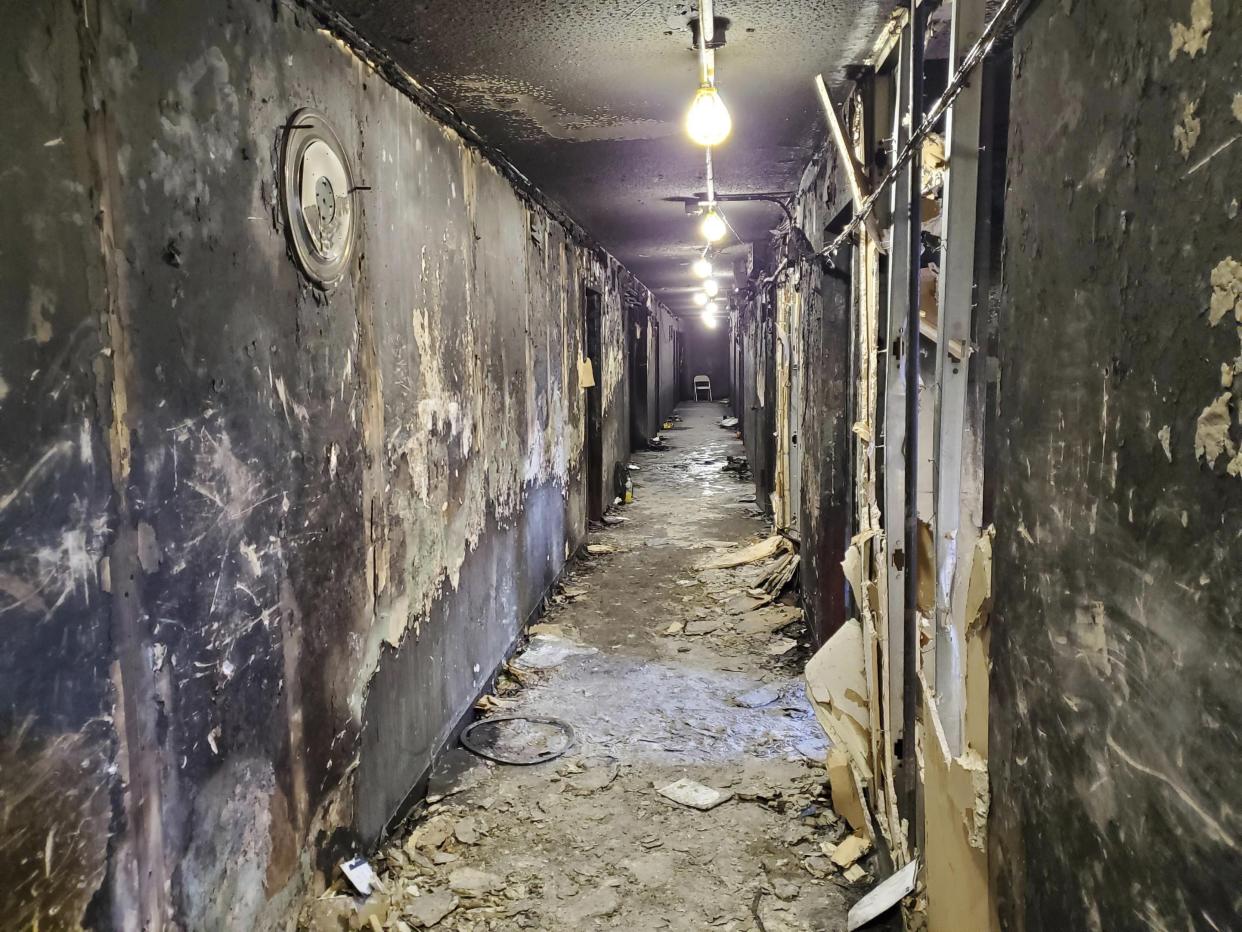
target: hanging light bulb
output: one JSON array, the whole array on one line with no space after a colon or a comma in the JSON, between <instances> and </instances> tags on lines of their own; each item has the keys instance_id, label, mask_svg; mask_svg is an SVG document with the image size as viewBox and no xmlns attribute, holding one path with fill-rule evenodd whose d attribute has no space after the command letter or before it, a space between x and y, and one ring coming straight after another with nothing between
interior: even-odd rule
<instances>
[{"instance_id":1,"label":"hanging light bulb","mask_svg":"<svg viewBox=\"0 0 1242 932\"><path fill-rule=\"evenodd\" d=\"M708 297L715 298L719 292L719 283L713 278L708 278L703 283L703 289Z\"/></svg>"},{"instance_id":2,"label":"hanging light bulb","mask_svg":"<svg viewBox=\"0 0 1242 932\"><path fill-rule=\"evenodd\" d=\"M726 226L724 221L713 205L708 207L700 228L700 232L709 243L714 243L723 238L726 232Z\"/></svg>"},{"instance_id":3,"label":"hanging light bulb","mask_svg":"<svg viewBox=\"0 0 1242 932\"><path fill-rule=\"evenodd\" d=\"M710 316L715 317L719 310L717 302L714 300L710 300L704 305L703 312L703 316L706 317Z\"/></svg>"},{"instance_id":4,"label":"hanging light bulb","mask_svg":"<svg viewBox=\"0 0 1242 932\"><path fill-rule=\"evenodd\" d=\"M716 329L717 325L717 319L713 316L704 316L703 322L708 329Z\"/></svg>"},{"instance_id":5,"label":"hanging light bulb","mask_svg":"<svg viewBox=\"0 0 1242 932\"><path fill-rule=\"evenodd\" d=\"M696 306L703 307L707 305L709 299L707 294L701 291L698 291L693 294L692 298L693 302Z\"/></svg>"},{"instance_id":6,"label":"hanging light bulb","mask_svg":"<svg viewBox=\"0 0 1242 932\"><path fill-rule=\"evenodd\" d=\"M685 125L688 134L693 141L704 146L716 146L727 138L731 130L731 117L716 88L711 83L704 83L699 88L686 115Z\"/></svg>"},{"instance_id":7,"label":"hanging light bulb","mask_svg":"<svg viewBox=\"0 0 1242 932\"><path fill-rule=\"evenodd\" d=\"M711 277L713 273L713 267L711 261L704 256L696 260L691 266L692 272L695 276L701 279L707 279Z\"/></svg>"}]
</instances>

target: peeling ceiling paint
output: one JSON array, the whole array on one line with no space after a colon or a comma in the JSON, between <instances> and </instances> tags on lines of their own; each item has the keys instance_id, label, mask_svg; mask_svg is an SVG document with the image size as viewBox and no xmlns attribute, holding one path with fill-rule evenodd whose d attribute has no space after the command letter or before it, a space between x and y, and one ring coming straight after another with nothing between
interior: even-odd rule
<instances>
[{"instance_id":1,"label":"peeling ceiling paint","mask_svg":"<svg viewBox=\"0 0 1242 932\"><path fill-rule=\"evenodd\" d=\"M644 281L673 311L691 311L689 263L698 255L697 220L671 199L692 195L704 189L702 151L685 137L680 124L698 78L688 23L696 7L676 0L627 0L623 5L597 0L535 0L504 5L478 0L330 0L368 40L391 55L412 77L429 86ZM749 0L718 0L715 13L730 20L726 45L717 54L718 82L734 118L734 136L716 151L718 188L726 194L792 190L824 131L811 79L818 73L838 82L845 66L863 61L893 5L892 0L801 0L778 4ZM725 215L741 240L761 239L783 216L774 204L730 204Z\"/></svg>"}]
</instances>

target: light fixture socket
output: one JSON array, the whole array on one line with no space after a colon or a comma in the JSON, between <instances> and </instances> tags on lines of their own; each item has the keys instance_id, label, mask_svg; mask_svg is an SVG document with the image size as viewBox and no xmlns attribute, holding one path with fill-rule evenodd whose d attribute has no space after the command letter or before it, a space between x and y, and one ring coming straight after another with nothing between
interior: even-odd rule
<instances>
[{"instance_id":1,"label":"light fixture socket","mask_svg":"<svg viewBox=\"0 0 1242 932\"><path fill-rule=\"evenodd\" d=\"M727 31L732 21L725 17L713 16L713 37L707 44L708 49L717 49L723 47L727 40ZM697 52L699 48L700 38L699 34L700 26L700 19L697 15L686 21L691 33L692 42L691 50Z\"/></svg>"}]
</instances>

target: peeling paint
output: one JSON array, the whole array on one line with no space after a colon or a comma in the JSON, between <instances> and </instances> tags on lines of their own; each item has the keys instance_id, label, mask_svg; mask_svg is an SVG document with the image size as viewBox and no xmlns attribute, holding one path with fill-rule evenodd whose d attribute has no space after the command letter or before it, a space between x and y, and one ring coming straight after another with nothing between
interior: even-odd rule
<instances>
[{"instance_id":1,"label":"peeling paint","mask_svg":"<svg viewBox=\"0 0 1242 932\"><path fill-rule=\"evenodd\" d=\"M1231 457L1235 454L1235 446L1229 435L1229 431L1232 420L1229 408L1233 393L1225 392L1203 410L1197 421L1194 442L1196 459L1205 460L1209 466L1214 466L1217 460L1222 454Z\"/></svg>"},{"instance_id":2,"label":"peeling paint","mask_svg":"<svg viewBox=\"0 0 1242 932\"><path fill-rule=\"evenodd\" d=\"M1196 114L1199 103L1198 99L1193 100L1182 94L1179 100L1178 120L1174 127L1173 134L1175 148L1184 158L1188 159L1201 133L1201 122Z\"/></svg>"},{"instance_id":3,"label":"peeling paint","mask_svg":"<svg viewBox=\"0 0 1242 932\"><path fill-rule=\"evenodd\" d=\"M1173 459L1171 441L1171 430L1170 426L1166 424L1161 427L1157 433L1160 444L1167 460L1171 463Z\"/></svg>"},{"instance_id":4,"label":"peeling paint","mask_svg":"<svg viewBox=\"0 0 1242 932\"><path fill-rule=\"evenodd\" d=\"M1213 268L1210 277L1212 292L1209 313L1209 323L1215 327L1231 310L1234 314L1237 322L1242 325L1242 264L1231 256L1223 259Z\"/></svg>"},{"instance_id":5,"label":"peeling paint","mask_svg":"<svg viewBox=\"0 0 1242 932\"><path fill-rule=\"evenodd\" d=\"M1184 24L1176 22L1170 24L1171 44L1169 54L1169 61L1174 61L1180 53L1184 52L1191 59L1205 51L1211 32L1213 17L1211 0L1192 0L1190 8L1190 21Z\"/></svg>"}]
</instances>

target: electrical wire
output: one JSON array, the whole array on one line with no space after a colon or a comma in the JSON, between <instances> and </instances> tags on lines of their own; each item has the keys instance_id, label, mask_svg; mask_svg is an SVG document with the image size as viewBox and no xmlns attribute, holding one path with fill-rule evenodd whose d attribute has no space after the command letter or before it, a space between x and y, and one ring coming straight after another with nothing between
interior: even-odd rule
<instances>
[{"instance_id":1,"label":"electrical wire","mask_svg":"<svg viewBox=\"0 0 1242 932\"><path fill-rule=\"evenodd\" d=\"M863 202L853 219L831 243L820 250L816 255L826 257L838 250L867 218L882 195L910 161L914 153L962 90L974 69L990 54L1002 28L1018 18L1015 12L1029 0L1003 0L995 15L963 58L961 64L941 95L928 111L926 116L874 190Z\"/></svg>"}]
</instances>

